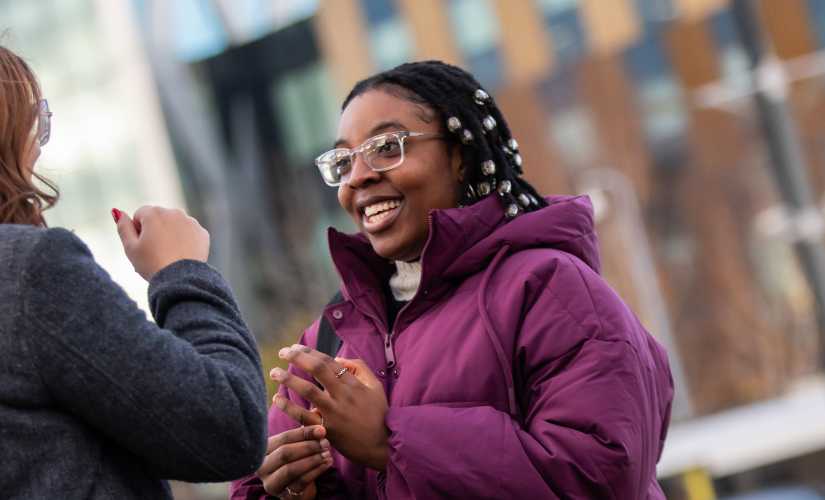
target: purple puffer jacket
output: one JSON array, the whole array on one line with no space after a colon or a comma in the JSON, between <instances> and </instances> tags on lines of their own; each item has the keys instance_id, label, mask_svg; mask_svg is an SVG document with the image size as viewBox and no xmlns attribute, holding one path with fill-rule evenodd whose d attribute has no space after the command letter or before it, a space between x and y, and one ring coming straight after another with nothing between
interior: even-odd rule
<instances>
[{"instance_id":1,"label":"purple puffer jacket","mask_svg":"<svg viewBox=\"0 0 825 500\"><path fill-rule=\"evenodd\" d=\"M390 430L387 474L364 469L333 451L334 465L316 481L320 499L449 499L665 499L654 474L668 428L673 387L665 351L645 330L623 300L602 280L591 204L587 197L550 197L548 207L504 223L502 203L492 195L469 208L431 211L429 240L422 255L422 279L416 297L399 313L395 326L387 327L383 287L396 268L375 254L365 237L329 231L330 252L343 283L346 301L326 308L323 312L344 342L339 357L363 359L384 384L390 407L385 420ZM233 482L232 499L267 499L260 480L252 477ZM271 435L295 428L297 424L273 406L268 420ZM315 346L318 321L303 334L300 343ZM308 402L282 387L279 393L308 408ZM291 372L310 380L303 371L290 367ZM396 366L386 368L393 357Z\"/></svg>"}]
</instances>

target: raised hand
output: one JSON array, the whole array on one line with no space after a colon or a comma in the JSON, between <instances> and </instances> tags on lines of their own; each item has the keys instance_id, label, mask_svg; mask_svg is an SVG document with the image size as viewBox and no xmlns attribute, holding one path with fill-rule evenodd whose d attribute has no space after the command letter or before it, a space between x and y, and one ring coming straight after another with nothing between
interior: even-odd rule
<instances>
[{"instance_id":1,"label":"raised hand","mask_svg":"<svg viewBox=\"0 0 825 500\"><path fill-rule=\"evenodd\" d=\"M281 350L280 357L316 378L325 387L326 393L313 384L278 368L272 369L271 378L287 387L317 407L317 412L309 411L279 395L275 397L274 404L282 411L302 425L319 425L322 417L329 441L336 450L350 460L371 469L384 472L389 461L388 440L390 433L384 422L388 405L382 384L372 374L371 370L360 360L338 360L305 346L295 345Z\"/></svg>"},{"instance_id":2,"label":"raised hand","mask_svg":"<svg viewBox=\"0 0 825 500\"><path fill-rule=\"evenodd\" d=\"M332 459L329 450L329 443L325 438L325 430L321 425L290 430L270 437L268 441L267 456L256 474L262 480L265 490L270 494L283 499L300 500L313 500L316 495L315 479L332 465Z\"/></svg>"},{"instance_id":3,"label":"raised hand","mask_svg":"<svg viewBox=\"0 0 825 500\"><path fill-rule=\"evenodd\" d=\"M208 232L193 218L188 216L182 209L169 209L151 206L143 206L136 211L133 220L125 213L115 209L113 215L117 224L118 233L122 241L126 255L138 273L148 281L161 269L179 260L190 259L206 262L209 253L210 239Z\"/></svg>"}]
</instances>

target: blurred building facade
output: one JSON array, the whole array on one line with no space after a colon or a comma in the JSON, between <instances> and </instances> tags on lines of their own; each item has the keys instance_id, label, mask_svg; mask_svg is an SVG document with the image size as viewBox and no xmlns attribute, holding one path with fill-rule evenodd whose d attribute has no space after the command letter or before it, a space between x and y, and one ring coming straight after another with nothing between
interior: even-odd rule
<instances>
[{"instance_id":1,"label":"blurred building facade","mask_svg":"<svg viewBox=\"0 0 825 500\"><path fill-rule=\"evenodd\" d=\"M127 3L102 0L0 0L0 43L21 55L34 68L53 113L51 141L44 147L36 169L59 185L61 198L57 206L45 214L49 225L65 227L74 231L87 243L98 261L144 310L148 310L145 281L137 275L125 256L110 213L114 207L131 212L145 204L186 207L156 87L131 6Z\"/></svg>"},{"instance_id":2,"label":"blurred building facade","mask_svg":"<svg viewBox=\"0 0 825 500\"><path fill-rule=\"evenodd\" d=\"M356 80L410 60L440 59L469 69L497 100L521 146L526 177L544 194L589 194L595 203L604 277L633 308L655 336L670 330L681 357L693 415L703 415L781 394L790 383L820 370L821 337L812 278L795 245L803 238L821 245L825 162L825 6L824 0L754 0L774 63L753 73L732 0L0 0L0 29L10 27L16 44L38 69L55 112L54 133L40 166L55 164L64 197L49 222L74 228L88 241L109 240L93 248L97 257L120 255L106 218L112 205L129 210L147 201L183 206L183 200L213 235L211 263L226 275L262 347L290 342L313 321L339 285L326 248L326 227L356 230L338 204L335 190L324 185L312 160L334 142L341 101ZM755 94L754 80L779 94L789 111L805 171L805 184L818 208L802 220L788 208ZM128 271L109 271L129 281ZM267 367L277 362L263 350ZM137 300L146 293L132 286Z\"/></svg>"},{"instance_id":3,"label":"blurred building facade","mask_svg":"<svg viewBox=\"0 0 825 500\"><path fill-rule=\"evenodd\" d=\"M816 300L787 228L793 223L771 164L771 151L748 85L752 78L746 49L729 0L341 0L322 2L229 2L198 0L163 2L140 0L135 3L148 41L167 114L212 121L210 143L223 145L219 169L227 220L234 220L230 262L244 262L235 275L247 296L260 338L277 338L310 321L335 288L337 282L328 265L323 232L328 224L349 226L331 191L318 178L311 160L333 143L340 100L358 79L409 60L440 59L468 68L497 99L523 149L526 177L543 193L588 193L596 203L605 278L621 293L655 335L671 328L683 358L694 412L703 414L781 393L788 382L817 370L819 345ZM809 189L819 204L824 186L822 51L825 35L825 9L819 0L757 0L765 35L775 55L804 156ZM197 141L175 140L186 120L170 126L189 201L204 197L204 182L198 183ZM176 94L163 86L200 92L202 104L174 113ZM188 72L186 79L162 76L172 59ZM632 234L650 242L649 273ZM821 239L821 215L812 218L813 239ZM651 286L664 300L659 308L651 298ZM599 171L615 180L608 187Z\"/></svg>"}]
</instances>

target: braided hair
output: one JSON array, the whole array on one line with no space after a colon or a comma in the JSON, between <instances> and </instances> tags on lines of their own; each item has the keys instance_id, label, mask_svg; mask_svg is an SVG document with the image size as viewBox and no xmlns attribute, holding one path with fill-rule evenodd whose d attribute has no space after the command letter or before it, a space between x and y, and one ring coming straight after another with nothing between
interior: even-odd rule
<instances>
[{"instance_id":1,"label":"braided hair","mask_svg":"<svg viewBox=\"0 0 825 500\"><path fill-rule=\"evenodd\" d=\"M515 217L519 210L530 212L549 205L523 177L522 162L517 143L512 137L506 121L496 104L471 74L455 66L437 60L402 64L395 68L372 76L357 83L344 101L342 110L356 97L369 91L379 89L417 104L436 116L444 133L455 143L461 143L462 163L466 170L462 188L461 204L467 207L496 190L503 199L506 207L505 212L508 217Z\"/></svg>"}]
</instances>

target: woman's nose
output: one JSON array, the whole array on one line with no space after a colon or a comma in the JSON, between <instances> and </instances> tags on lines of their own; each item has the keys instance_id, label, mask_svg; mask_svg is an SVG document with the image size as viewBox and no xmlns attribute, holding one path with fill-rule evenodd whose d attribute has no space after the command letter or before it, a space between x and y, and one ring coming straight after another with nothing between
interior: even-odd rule
<instances>
[{"instance_id":1,"label":"woman's nose","mask_svg":"<svg viewBox=\"0 0 825 500\"><path fill-rule=\"evenodd\" d=\"M364 160L362 153L355 153L352 158L352 167L348 185L353 188L357 189L371 182L377 182L380 180L381 174L371 169Z\"/></svg>"}]
</instances>

